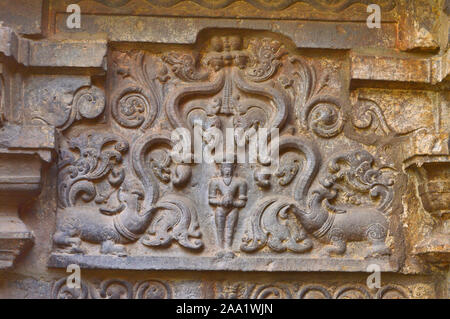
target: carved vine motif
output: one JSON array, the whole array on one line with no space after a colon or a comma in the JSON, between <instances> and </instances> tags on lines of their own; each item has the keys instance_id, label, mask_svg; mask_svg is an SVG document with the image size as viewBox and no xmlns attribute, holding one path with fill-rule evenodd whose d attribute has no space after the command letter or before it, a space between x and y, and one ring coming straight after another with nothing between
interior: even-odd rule
<instances>
[{"instance_id":1,"label":"carved vine motif","mask_svg":"<svg viewBox=\"0 0 450 319\"><path fill-rule=\"evenodd\" d=\"M198 58L191 55L173 52L172 52L162 57L162 60L166 63L171 66L171 71L178 77L184 81L188 82L193 81L205 80L209 74L207 72L198 69Z\"/></svg>"},{"instance_id":2,"label":"carved vine motif","mask_svg":"<svg viewBox=\"0 0 450 319\"><path fill-rule=\"evenodd\" d=\"M52 290L52 295L53 299L87 299L89 295L89 290L85 283L84 282L80 282L81 287L77 289L71 288L68 287L66 283L67 283L67 278L62 278L56 282L55 283Z\"/></svg>"},{"instance_id":3,"label":"carved vine motif","mask_svg":"<svg viewBox=\"0 0 450 319\"><path fill-rule=\"evenodd\" d=\"M337 287L329 287L319 284L311 284L305 285L293 283L288 283L266 284L246 282L217 282L214 284L215 290L214 298L223 299L337 299L410 299L413 295L408 287L399 285L392 284L384 286L374 292L369 290L364 286L356 283L341 285ZM81 281L81 289L73 288L68 288L66 284L68 278L64 277L54 283L52 290L52 298L57 299L169 299L174 298L173 293L174 288L172 283L153 279L143 281L133 282L120 279L110 279L104 280L97 284L86 281Z\"/></svg>"},{"instance_id":4,"label":"carved vine motif","mask_svg":"<svg viewBox=\"0 0 450 319\"><path fill-rule=\"evenodd\" d=\"M336 189L336 191L342 191L344 190L335 188L335 185L340 182L344 182L349 186L350 190L362 193L367 193L372 197L380 199L377 207L381 212L386 212L393 199L393 193L392 186L394 182L393 175L388 172L391 169L388 167L383 170L374 168L375 161L373 156L366 151L356 151L348 154L334 157L328 164L329 175L322 180L321 184L328 189ZM358 202L351 202L358 205Z\"/></svg>"},{"instance_id":5,"label":"carved vine motif","mask_svg":"<svg viewBox=\"0 0 450 319\"><path fill-rule=\"evenodd\" d=\"M120 279L111 279L102 281L97 285L89 282L81 281L81 288L70 288L66 286L67 278L62 278L54 284L52 291L52 297L55 299L172 299L172 288L168 283L157 280L150 280L133 283Z\"/></svg>"},{"instance_id":6,"label":"carved vine motif","mask_svg":"<svg viewBox=\"0 0 450 319\"><path fill-rule=\"evenodd\" d=\"M246 49L242 38L236 36L212 37L210 45L210 52L199 58L202 64L211 68L208 75L206 70L200 68L192 56L173 53L165 56L162 60L172 66L173 77L189 83L176 89L165 103L166 114L173 127L192 127L190 120L201 118L204 122L213 121L222 126L222 116L233 116L233 126L246 129L254 127L282 128L286 122L288 110L293 106L303 127L311 130L320 137L329 138L337 135L342 131L344 124L344 116L340 101L336 98L322 93L323 85L319 85L314 67L300 57L289 56L287 60L283 58L287 53L280 42L267 38L250 40ZM209 103L201 101L182 107L181 102L188 97L215 94L214 99ZM269 80L275 78L283 63L287 65L286 69L291 73L282 73L275 84ZM274 108L263 102L267 98L273 102ZM263 99L246 98L246 95L256 95ZM205 81L208 76L211 81Z\"/></svg>"},{"instance_id":7,"label":"carved vine motif","mask_svg":"<svg viewBox=\"0 0 450 319\"><path fill-rule=\"evenodd\" d=\"M55 123L45 118L43 114L37 113L32 119L33 121L38 120L42 121L50 125L53 125L61 131L63 131L70 127L75 122L84 119L92 120L97 118L104 112L105 106L105 98L103 90L95 86L86 86L78 89L73 96L64 96L60 97L56 95L53 96L53 102L49 103L57 103L59 99L62 99L58 102L61 103L67 108L67 114L63 120ZM66 101L67 97L69 97L70 101Z\"/></svg>"},{"instance_id":8,"label":"carved vine motif","mask_svg":"<svg viewBox=\"0 0 450 319\"><path fill-rule=\"evenodd\" d=\"M124 84L114 93L111 99L111 109L114 119L121 125L127 128L135 128L140 127L144 129L150 127L155 119L161 107L164 96L164 84L167 80L167 69L151 57L140 52L132 52L123 53L115 53L113 58L115 66L115 72L125 80Z\"/></svg>"},{"instance_id":9,"label":"carved vine motif","mask_svg":"<svg viewBox=\"0 0 450 319\"><path fill-rule=\"evenodd\" d=\"M344 124L344 114L341 108L341 102L335 97L321 94L324 83L318 83L315 69L303 60L298 57L289 57L291 75L281 75L278 80L284 88L290 93L291 97L294 101L295 109L297 113L297 117L304 128L312 130L316 135L325 138L329 138L337 135L342 131Z\"/></svg>"},{"instance_id":10,"label":"carved vine motif","mask_svg":"<svg viewBox=\"0 0 450 319\"><path fill-rule=\"evenodd\" d=\"M79 120L83 118L90 119L94 119L104 112L105 104L105 99L104 94L102 90L94 86L82 88L75 93L72 104L71 112L68 119L65 124L61 128L61 130L64 130L70 126L74 121Z\"/></svg>"},{"instance_id":11,"label":"carved vine motif","mask_svg":"<svg viewBox=\"0 0 450 319\"><path fill-rule=\"evenodd\" d=\"M242 240L241 250L247 252L251 252L262 248L267 245L271 249L278 252L282 252L288 250L298 253L302 253L311 250L312 246L311 240L307 238L307 235L303 228L299 225L291 209L296 203L289 198L284 198L280 196L275 196L272 198L264 198L257 202L253 209L250 221L251 228Z\"/></svg>"},{"instance_id":12,"label":"carved vine motif","mask_svg":"<svg viewBox=\"0 0 450 319\"><path fill-rule=\"evenodd\" d=\"M289 250L298 253L303 253L312 249L312 243L305 231L299 223L296 215L299 211L299 207L304 206L310 186L317 173L321 159L318 151L313 144L308 141L295 137L281 137L279 141L279 148L281 153L285 149L290 149L294 148L304 154L305 158L305 162L302 166L302 172L298 171L289 176L287 171L281 174L285 168L282 166L285 162L281 160L277 172L282 178L289 177L289 183L295 178L296 181L293 190L293 199L288 197L281 196L265 197L261 199L252 207L250 218L245 235L242 239L243 243L240 248L244 251L251 252L262 248L267 245L271 249L275 251L282 251ZM281 179L281 184L286 183ZM289 174L293 173L290 169Z\"/></svg>"},{"instance_id":13,"label":"carved vine motif","mask_svg":"<svg viewBox=\"0 0 450 319\"><path fill-rule=\"evenodd\" d=\"M143 210L154 210L154 215L159 214L152 221L152 223L146 234L142 239L142 243L147 246L154 247L163 247L170 246L172 241L178 242L181 246L192 249L200 249L203 245L197 219L197 212L194 204L185 196L172 194L164 196L160 199L160 188L158 180L164 183L171 181L175 187L184 187L191 177L191 169L189 165L175 164L175 168L169 168L172 161L168 152L173 147L173 143L168 134L148 134L143 136L135 142L132 154L132 158L133 166L137 176L141 180L144 190ZM161 145L166 145L167 150L161 149Z\"/></svg>"},{"instance_id":14,"label":"carved vine motif","mask_svg":"<svg viewBox=\"0 0 450 319\"><path fill-rule=\"evenodd\" d=\"M407 299L412 297L407 287L396 285L391 285L383 286L375 292L369 291L365 286L358 284L349 284L340 286L333 288L318 284L301 285L277 283L278 284L263 284L243 282L230 283L228 282L220 282L215 284L216 293L215 297L222 299Z\"/></svg>"},{"instance_id":15,"label":"carved vine motif","mask_svg":"<svg viewBox=\"0 0 450 319\"><path fill-rule=\"evenodd\" d=\"M249 51L253 53L249 56L251 57L249 69L246 71L246 75L256 82L259 82L267 80L274 75L277 70L281 65L280 58L287 53L282 47L280 42L266 38L261 41L254 40L250 42L249 47Z\"/></svg>"},{"instance_id":16,"label":"carved vine motif","mask_svg":"<svg viewBox=\"0 0 450 319\"><path fill-rule=\"evenodd\" d=\"M199 228L195 206L190 200L184 197L175 195L168 195L160 200L156 205L156 211L160 210L164 212L154 219L148 232L142 239L142 243L147 246L154 247L162 246L160 247L170 246L172 241L178 242L181 246L192 249L198 249L202 247L203 243L200 238L201 234Z\"/></svg>"},{"instance_id":17,"label":"carved vine motif","mask_svg":"<svg viewBox=\"0 0 450 319\"><path fill-rule=\"evenodd\" d=\"M103 134L91 131L69 140L69 149L74 151L61 150L58 166L59 171L58 178L59 203L61 207L70 207L75 205L77 200L80 198L85 202L89 202L95 200L95 203L100 204L105 203L109 198L114 190L122 183L125 174L123 168L118 165L122 162L123 156L128 150L128 143L122 139L107 133ZM101 187L93 184L105 179ZM105 147L112 143L113 147Z\"/></svg>"},{"instance_id":18,"label":"carved vine motif","mask_svg":"<svg viewBox=\"0 0 450 319\"><path fill-rule=\"evenodd\" d=\"M154 133L147 134L135 141L132 153L132 159L133 167L144 188L145 192L144 208L149 208L156 203L160 195L158 180L167 183L170 181L176 186L184 186L189 180L191 176L191 167L187 164L176 164L172 160L169 153L173 146L173 142L170 138L170 136L167 132L162 134ZM174 169L170 167L171 163L176 165ZM165 145L165 148L157 147L157 146Z\"/></svg>"},{"instance_id":19,"label":"carved vine motif","mask_svg":"<svg viewBox=\"0 0 450 319\"><path fill-rule=\"evenodd\" d=\"M279 0L275 1L259 0L244 0L247 2L260 9L267 10L282 10L287 8L293 4L299 2L307 3L320 10L325 10L335 12L339 12L344 10L357 3L368 4L373 3L368 0ZM217 9L224 8L237 1L238 0L192 0L197 4L210 9ZM146 0L153 5L165 7L172 7L183 0ZM119 0L115 1L107 0L95 0L95 1L111 7L120 7L125 5L131 1L129 0ZM386 0L379 4L383 10L389 11L395 8L395 1L391 0Z\"/></svg>"},{"instance_id":20,"label":"carved vine motif","mask_svg":"<svg viewBox=\"0 0 450 319\"><path fill-rule=\"evenodd\" d=\"M286 120L287 112L290 107L290 101L283 91L265 84L253 82L242 71L247 65L247 59L248 53L242 49L242 40L238 37L226 37L222 39L218 38L212 39L212 51L204 57L203 63L213 68L211 75L212 79L209 83L202 81L184 85L176 88L166 101L165 108L168 119L173 127L182 127L191 128L194 120L200 119L205 123L217 123L213 125L221 129L225 117L232 116L232 126L247 129L253 127L281 128ZM194 96L209 95L212 94L217 95L209 102L202 100L196 103L192 102L185 106L180 105L181 100ZM245 95L255 94L264 99L271 99L274 105L263 103L257 99L246 98ZM257 77L270 77L271 68L262 70Z\"/></svg>"},{"instance_id":21,"label":"carved vine motif","mask_svg":"<svg viewBox=\"0 0 450 319\"><path fill-rule=\"evenodd\" d=\"M394 131L391 128L387 123L384 115L381 109L374 101L367 99L359 98L356 107L356 111L352 120L353 124L356 128L362 129L366 129L371 128L374 130L380 129L382 134L387 135Z\"/></svg>"}]
</instances>

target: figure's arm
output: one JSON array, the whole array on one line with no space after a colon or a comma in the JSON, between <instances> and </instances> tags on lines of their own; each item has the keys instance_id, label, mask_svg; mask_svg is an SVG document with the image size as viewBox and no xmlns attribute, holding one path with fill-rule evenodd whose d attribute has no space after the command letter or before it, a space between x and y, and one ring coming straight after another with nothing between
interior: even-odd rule
<instances>
[{"instance_id":1,"label":"figure's arm","mask_svg":"<svg viewBox=\"0 0 450 319\"><path fill-rule=\"evenodd\" d=\"M239 185L239 190L238 188L239 193L238 195L238 199L234 201L234 207L238 208L242 208L245 207L247 200L247 183L244 181L242 181Z\"/></svg>"},{"instance_id":2,"label":"figure's arm","mask_svg":"<svg viewBox=\"0 0 450 319\"><path fill-rule=\"evenodd\" d=\"M219 199L217 197L217 189L216 184L214 181L210 181L208 187L208 192L209 204L213 206L217 206L221 204Z\"/></svg>"}]
</instances>

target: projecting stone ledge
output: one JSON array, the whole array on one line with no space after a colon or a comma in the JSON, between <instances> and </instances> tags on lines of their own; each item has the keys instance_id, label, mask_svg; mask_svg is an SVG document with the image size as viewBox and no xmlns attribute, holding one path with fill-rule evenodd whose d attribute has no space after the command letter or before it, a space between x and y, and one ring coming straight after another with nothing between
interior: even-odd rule
<instances>
[{"instance_id":1,"label":"projecting stone ledge","mask_svg":"<svg viewBox=\"0 0 450 319\"><path fill-rule=\"evenodd\" d=\"M382 272L397 272L399 268L387 259L383 260L342 258L323 259L325 258L277 258L263 257L233 258L201 257L196 256L190 257L178 257L172 256L168 257L144 256L129 256L125 257L98 255L77 255L53 253L49 258L48 266L52 268L65 268L71 264L78 264L81 268L92 269L111 269L134 270L184 270L207 271L243 271L247 272L256 271L276 272L281 271L303 271L307 272L316 271L366 272L369 265L375 263L380 266Z\"/></svg>"},{"instance_id":2,"label":"projecting stone ledge","mask_svg":"<svg viewBox=\"0 0 450 319\"><path fill-rule=\"evenodd\" d=\"M36 41L24 38L20 36L12 29L0 24L0 53L13 58L18 62L26 66L45 67L64 67L87 68L104 68L104 63L107 50L107 41L103 39L59 41L55 40L46 40Z\"/></svg>"}]
</instances>

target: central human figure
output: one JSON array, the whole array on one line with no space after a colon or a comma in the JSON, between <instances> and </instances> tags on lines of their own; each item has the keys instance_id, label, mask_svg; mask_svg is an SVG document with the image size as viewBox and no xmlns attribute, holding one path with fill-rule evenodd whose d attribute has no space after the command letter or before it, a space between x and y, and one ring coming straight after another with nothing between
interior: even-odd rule
<instances>
[{"instance_id":1,"label":"central human figure","mask_svg":"<svg viewBox=\"0 0 450 319\"><path fill-rule=\"evenodd\" d=\"M210 205L216 207L215 212L215 222L216 226L218 243L220 247L230 249L232 245L234 231L238 218L238 213L239 209L245 207L247 200L247 182L241 178L233 176L235 167L234 163L221 163L220 168L221 176L212 178L209 183L208 190Z\"/></svg>"}]
</instances>

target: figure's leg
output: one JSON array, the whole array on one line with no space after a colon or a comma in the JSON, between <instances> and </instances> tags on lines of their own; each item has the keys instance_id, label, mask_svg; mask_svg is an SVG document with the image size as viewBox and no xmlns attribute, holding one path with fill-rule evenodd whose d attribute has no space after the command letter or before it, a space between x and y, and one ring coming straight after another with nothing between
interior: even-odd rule
<instances>
[{"instance_id":1,"label":"figure's leg","mask_svg":"<svg viewBox=\"0 0 450 319\"><path fill-rule=\"evenodd\" d=\"M217 207L216 211L215 212L215 223L216 225L217 237L218 244L222 249L224 245L224 233L225 227L226 215L225 210L221 207Z\"/></svg>"},{"instance_id":2,"label":"figure's leg","mask_svg":"<svg viewBox=\"0 0 450 319\"><path fill-rule=\"evenodd\" d=\"M346 242L344 234L342 230L337 228L335 229L331 229L329 236L331 244L332 245L327 247L327 252L329 255L336 254L341 255L345 253L346 251Z\"/></svg>"},{"instance_id":3,"label":"figure's leg","mask_svg":"<svg viewBox=\"0 0 450 319\"><path fill-rule=\"evenodd\" d=\"M85 252L81 249L81 239L77 237L72 237L71 234L66 233L61 231L57 231L53 237L54 243L58 246L62 247L62 251L72 254L76 254Z\"/></svg>"},{"instance_id":4,"label":"figure's leg","mask_svg":"<svg viewBox=\"0 0 450 319\"><path fill-rule=\"evenodd\" d=\"M365 257L373 257L379 255L390 255L391 252L389 248L386 246L385 241L387 235L387 231L385 227L378 223L370 226L367 231L367 239L371 242L372 246L368 253Z\"/></svg>"},{"instance_id":5,"label":"figure's leg","mask_svg":"<svg viewBox=\"0 0 450 319\"><path fill-rule=\"evenodd\" d=\"M235 227L238 219L238 209L234 207L229 213L226 220L225 236L225 240L226 248L231 248L233 240L234 232Z\"/></svg>"},{"instance_id":6,"label":"figure's leg","mask_svg":"<svg viewBox=\"0 0 450 319\"><path fill-rule=\"evenodd\" d=\"M107 254L116 255L120 257L124 257L128 255L126 251L125 246L124 246L120 244L115 244L115 242L111 240L106 240L101 243L101 248L100 252L103 254Z\"/></svg>"},{"instance_id":7,"label":"figure's leg","mask_svg":"<svg viewBox=\"0 0 450 319\"><path fill-rule=\"evenodd\" d=\"M114 228L107 226L102 229L99 235L97 240L101 243L100 252L103 254L107 254L114 255L122 257L127 256L125 245L119 244L120 240L120 236Z\"/></svg>"},{"instance_id":8,"label":"figure's leg","mask_svg":"<svg viewBox=\"0 0 450 319\"><path fill-rule=\"evenodd\" d=\"M72 254L76 254L85 252L81 248L81 240L79 237L79 221L76 219L69 219L64 220L59 228L56 232L53 237L54 243L61 248L62 251Z\"/></svg>"}]
</instances>

